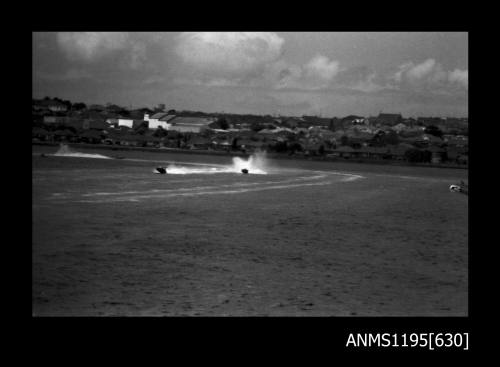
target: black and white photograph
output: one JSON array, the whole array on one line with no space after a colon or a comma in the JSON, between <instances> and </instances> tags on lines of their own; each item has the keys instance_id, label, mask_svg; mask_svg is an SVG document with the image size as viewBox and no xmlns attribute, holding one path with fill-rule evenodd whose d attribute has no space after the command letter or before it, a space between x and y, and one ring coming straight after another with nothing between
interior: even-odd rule
<instances>
[{"instance_id":1,"label":"black and white photograph","mask_svg":"<svg viewBox=\"0 0 500 367\"><path fill-rule=\"evenodd\" d=\"M347 317L469 317L469 223L468 32L365 31L361 32L200 31L170 32L136 31L40 31L32 31L32 317Z\"/></svg>"}]
</instances>

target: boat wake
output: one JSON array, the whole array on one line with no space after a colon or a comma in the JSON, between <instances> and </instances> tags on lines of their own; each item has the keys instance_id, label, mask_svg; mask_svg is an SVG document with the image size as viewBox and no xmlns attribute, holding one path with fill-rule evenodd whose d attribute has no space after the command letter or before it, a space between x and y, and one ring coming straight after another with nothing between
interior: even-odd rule
<instances>
[{"instance_id":1,"label":"boat wake","mask_svg":"<svg viewBox=\"0 0 500 367\"><path fill-rule=\"evenodd\" d=\"M71 157L88 158L107 159L111 159L113 158L104 155L96 154L91 154L76 152L70 149L67 145L63 144L62 144L57 152L53 154L53 156L66 157Z\"/></svg>"},{"instance_id":2,"label":"boat wake","mask_svg":"<svg viewBox=\"0 0 500 367\"><path fill-rule=\"evenodd\" d=\"M242 173L246 170L248 174L256 174L265 175L269 173L270 169L264 152L258 152L246 159L239 157L234 157L232 164L227 165L207 166L195 165L181 166L174 163L164 167L160 167L152 171L157 174L165 173L170 174L178 174L182 175L191 174L205 174L228 173Z\"/></svg>"}]
</instances>

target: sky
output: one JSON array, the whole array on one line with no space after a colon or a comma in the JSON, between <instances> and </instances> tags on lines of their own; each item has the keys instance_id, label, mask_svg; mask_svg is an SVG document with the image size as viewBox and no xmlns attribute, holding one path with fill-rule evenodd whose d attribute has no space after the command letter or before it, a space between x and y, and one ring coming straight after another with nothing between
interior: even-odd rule
<instances>
[{"instance_id":1,"label":"sky","mask_svg":"<svg viewBox=\"0 0 500 367\"><path fill-rule=\"evenodd\" d=\"M350 115L373 116L381 113L400 113L407 117L430 116L466 117L468 113L468 33L461 32L162 32L34 32L32 39L32 98L55 97L90 104L112 103L133 108L148 107L165 104L168 109L234 113L298 116L309 115L328 117L340 117Z\"/></svg>"}]
</instances>

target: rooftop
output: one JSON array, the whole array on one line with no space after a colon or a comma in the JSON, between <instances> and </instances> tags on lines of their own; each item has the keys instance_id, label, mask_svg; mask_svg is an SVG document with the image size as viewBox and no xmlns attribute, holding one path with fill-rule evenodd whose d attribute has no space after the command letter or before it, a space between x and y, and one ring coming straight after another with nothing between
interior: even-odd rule
<instances>
[{"instance_id":1,"label":"rooftop","mask_svg":"<svg viewBox=\"0 0 500 367\"><path fill-rule=\"evenodd\" d=\"M215 121L213 118L190 117L176 117L173 119L169 121L176 125L182 125L201 126L206 126Z\"/></svg>"},{"instance_id":2,"label":"rooftop","mask_svg":"<svg viewBox=\"0 0 500 367\"><path fill-rule=\"evenodd\" d=\"M149 117L152 119L160 119L168 115L168 113L164 112L158 112L160 113L156 113Z\"/></svg>"}]
</instances>

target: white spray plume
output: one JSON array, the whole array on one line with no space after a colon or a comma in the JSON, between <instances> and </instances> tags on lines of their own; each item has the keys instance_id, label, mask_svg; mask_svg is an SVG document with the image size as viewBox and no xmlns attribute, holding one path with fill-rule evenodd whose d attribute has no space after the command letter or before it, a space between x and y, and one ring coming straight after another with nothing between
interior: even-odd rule
<instances>
[{"instance_id":1,"label":"white spray plume","mask_svg":"<svg viewBox=\"0 0 500 367\"><path fill-rule=\"evenodd\" d=\"M112 159L110 157L98 154L93 154L81 153L73 151L66 145L65 144L61 144L60 149L53 155L56 156L72 157L89 158L110 159Z\"/></svg>"},{"instance_id":2,"label":"white spray plume","mask_svg":"<svg viewBox=\"0 0 500 367\"><path fill-rule=\"evenodd\" d=\"M234 157L233 160L233 167L232 165L233 172L241 173L242 169L247 169L250 174L267 174L268 171L266 155L265 152L258 152L250 156L247 160L238 157Z\"/></svg>"},{"instance_id":3,"label":"white spray plume","mask_svg":"<svg viewBox=\"0 0 500 367\"><path fill-rule=\"evenodd\" d=\"M232 165L211 167L206 167L194 166L196 167L179 166L174 164L167 166L167 174L204 174L227 173L240 173L241 175L243 169L247 169L249 174L268 174L269 169L266 157L264 152L257 152L246 159L239 157L234 157Z\"/></svg>"}]
</instances>

